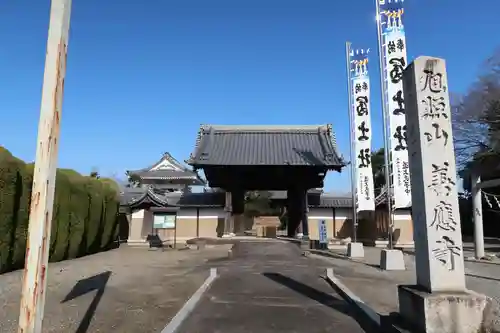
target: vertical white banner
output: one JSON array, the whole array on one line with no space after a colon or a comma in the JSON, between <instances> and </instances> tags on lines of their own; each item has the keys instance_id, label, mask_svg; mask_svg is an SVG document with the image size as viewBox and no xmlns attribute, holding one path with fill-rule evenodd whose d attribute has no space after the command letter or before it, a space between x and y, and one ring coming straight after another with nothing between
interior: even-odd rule
<instances>
[{"instance_id":1,"label":"vertical white banner","mask_svg":"<svg viewBox=\"0 0 500 333\"><path fill-rule=\"evenodd\" d=\"M409 161L407 142L407 129L405 117L405 104L402 83L403 70L407 67L407 61L406 42L403 21L403 0L379 0L377 3L379 7L378 12L380 15L378 22L381 26L380 30L381 35L379 39L382 43L381 47L383 59L383 74L385 81L385 98L386 104L384 117L389 120L389 143L393 192L394 200L394 208L404 208L411 207L411 186L408 159Z\"/></svg>"},{"instance_id":2,"label":"vertical white banner","mask_svg":"<svg viewBox=\"0 0 500 333\"><path fill-rule=\"evenodd\" d=\"M351 129L353 134L354 142L352 143L354 146L355 165L357 212L364 211L371 211L375 210L373 177L371 161L371 139L372 135L371 120L370 95L370 82L368 72L368 51L360 50L356 50L351 53L350 65L352 85L351 87L353 96L352 119Z\"/></svg>"}]
</instances>

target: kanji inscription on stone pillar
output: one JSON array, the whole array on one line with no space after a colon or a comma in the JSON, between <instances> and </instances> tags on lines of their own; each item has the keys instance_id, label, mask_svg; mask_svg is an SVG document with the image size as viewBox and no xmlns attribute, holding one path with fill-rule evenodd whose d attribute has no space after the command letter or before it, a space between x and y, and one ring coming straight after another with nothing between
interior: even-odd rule
<instances>
[{"instance_id":1,"label":"kanji inscription on stone pillar","mask_svg":"<svg viewBox=\"0 0 500 333\"><path fill-rule=\"evenodd\" d=\"M406 112L407 134L412 191L412 213L414 228L417 280L417 284L431 292L446 291L465 291L465 282L461 230L458 199L455 157L453 144L448 83L444 59L423 56L417 58L405 71L403 80L404 92L406 99Z\"/></svg>"}]
</instances>

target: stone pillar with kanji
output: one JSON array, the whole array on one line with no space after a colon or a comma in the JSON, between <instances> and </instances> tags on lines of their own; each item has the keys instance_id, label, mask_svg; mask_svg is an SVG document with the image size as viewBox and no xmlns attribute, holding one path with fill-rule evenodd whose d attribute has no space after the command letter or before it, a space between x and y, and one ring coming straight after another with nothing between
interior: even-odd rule
<instances>
[{"instance_id":1,"label":"stone pillar with kanji","mask_svg":"<svg viewBox=\"0 0 500 333\"><path fill-rule=\"evenodd\" d=\"M458 333L478 332L488 300L486 296L466 290L455 159L451 121L449 91L444 59L423 56L418 58L405 70L403 82L406 110L407 138L412 190L412 216L414 227L415 255L417 285L398 287L400 315L423 332Z\"/></svg>"}]
</instances>

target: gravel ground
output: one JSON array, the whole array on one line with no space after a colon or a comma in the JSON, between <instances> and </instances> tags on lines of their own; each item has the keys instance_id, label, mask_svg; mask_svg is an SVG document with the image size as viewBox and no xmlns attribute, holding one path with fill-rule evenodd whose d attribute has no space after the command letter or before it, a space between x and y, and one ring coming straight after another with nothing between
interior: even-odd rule
<instances>
[{"instance_id":1,"label":"gravel ground","mask_svg":"<svg viewBox=\"0 0 500 333\"><path fill-rule=\"evenodd\" d=\"M133 248L125 246L115 250L64 262L50 264L48 271L48 282L43 332L74 332L78 333L91 332L160 332L187 300L199 287L209 275L210 261L227 258L227 252L231 245L221 245L199 251L193 250L183 250L151 251L146 248ZM0 275L0 333L16 332L19 310L22 270Z\"/></svg>"},{"instance_id":2,"label":"gravel ground","mask_svg":"<svg viewBox=\"0 0 500 333\"><path fill-rule=\"evenodd\" d=\"M403 271L384 271L379 269L380 249L365 247L365 258L356 262L349 260L345 257L331 258L323 257L323 260L330 262L334 270L334 274L355 294L381 314L387 314L398 311L398 302L397 285L402 284L416 284L415 259L413 255L405 255L404 257L407 270ZM500 264L498 261L488 262L477 262L465 261L465 267L466 283L468 288L475 291L486 295L500 301L500 292L498 285L500 278Z\"/></svg>"}]
</instances>

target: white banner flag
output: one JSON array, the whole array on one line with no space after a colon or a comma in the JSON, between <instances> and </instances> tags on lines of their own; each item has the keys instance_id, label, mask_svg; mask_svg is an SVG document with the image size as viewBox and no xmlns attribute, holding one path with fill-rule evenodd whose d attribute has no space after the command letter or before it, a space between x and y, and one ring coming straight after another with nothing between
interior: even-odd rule
<instances>
[{"instance_id":1,"label":"white banner flag","mask_svg":"<svg viewBox=\"0 0 500 333\"><path fill-rule=\"evenodd\" d=\"M368 54L361 49L351 53L350 66L351 69L353 102L352 113L352 127L355 162L356 192L357 200L357 212L364 211L371 211L375 210L373 177L371 161L371 141L372 133L371 123L370 94L370 84L368 72Z\"/></svg>"},{"instance_id":2,"label":"white banner flag","mask_svg":"<svg viewBox=\"0 0 500 333\"><path fill-rule=\"evenodd\" d=\"M379 7L381 30L382 38L378 39L382 42L382 47L384 59L384 67L386 90L386 116L389 120L389 130L390 156L392 168L392 181L394 200L394 208L404 208L411 207L411 186L408 160L409 160L407 145L407 130L405 116L405 106L402 83L402 74L407 65L406 41L403 23L403 12L402 1L394 1L380 0Z\"/></svg>"}]
</instances>

